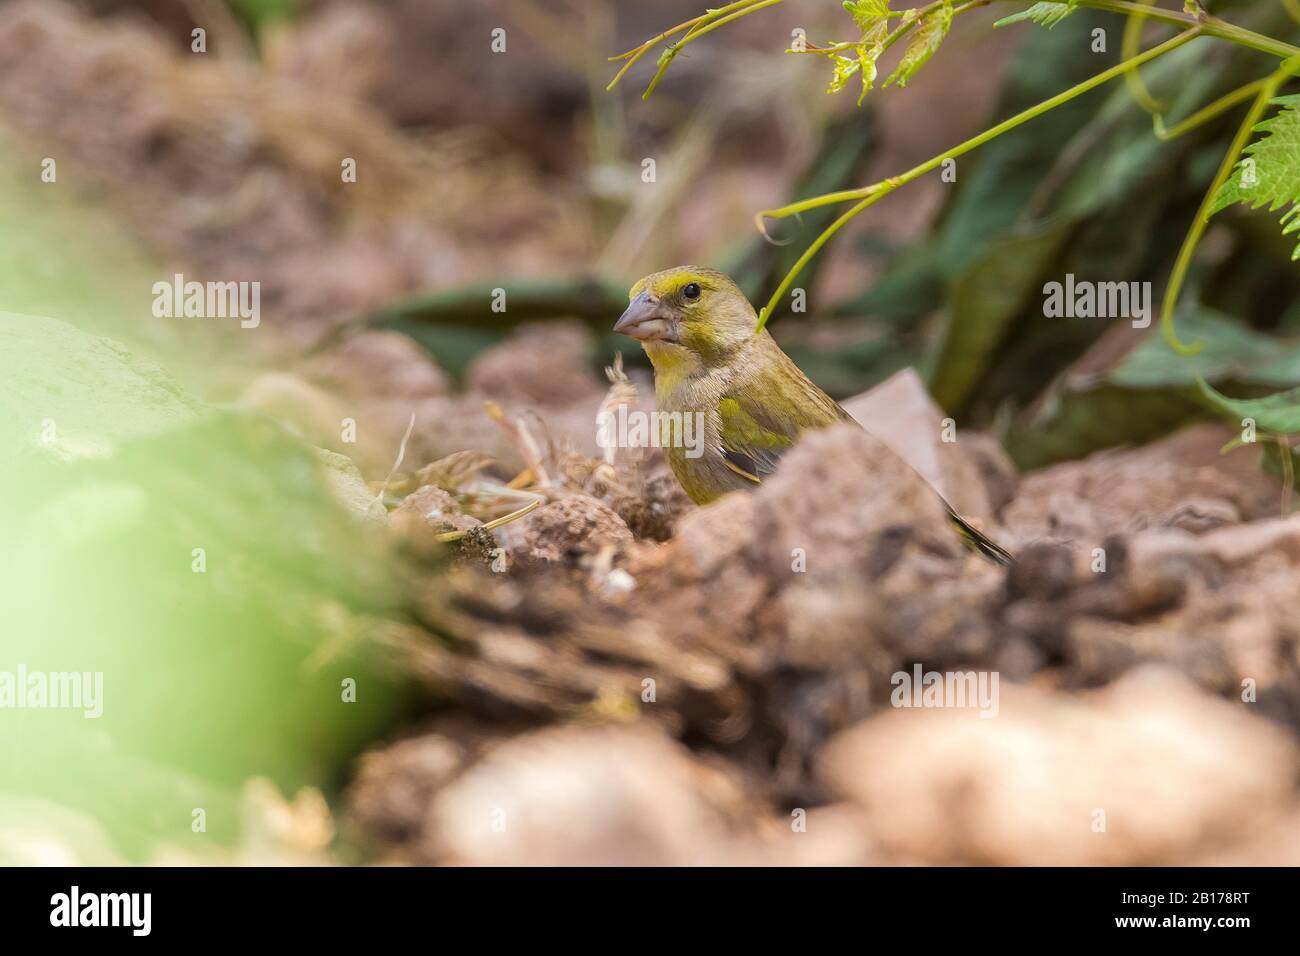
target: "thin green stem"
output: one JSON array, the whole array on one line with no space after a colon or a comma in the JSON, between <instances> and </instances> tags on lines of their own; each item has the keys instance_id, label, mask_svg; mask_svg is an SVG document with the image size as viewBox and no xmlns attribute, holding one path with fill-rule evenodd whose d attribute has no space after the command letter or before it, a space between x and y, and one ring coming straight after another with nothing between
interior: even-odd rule
<instances>
[{"instance_id":1,"label":"thin green stem","mask_svg":"<svg viewBox=\"0 0 1300 956\"><path fill-rule=\"evenodd\" d=\"M1188 117L1171 128L1166 128L1163 117L1157 114L1153 119L1154 134L1161 140L1168 141L1176 138L1216 118L1233 107L1255 95L1268 80L1266 76L1230 92Z\"/></svg>"},{"instance_id":2,"label":"thin green stem","mask_svg":"<svg viewBox=\"0 0 1300 956\"><path fill-rule=\"evenodd\" d=\"M709 11L681 23L644 42L638 46L622 54L608 58L611 62L626 61L606 88L610 92L634 64L655 46L667 39L685 30L689 30L700 23L738 8L750 5L755 0L735 0L737 1L715 10Z\"/></svg>"},{"instance_id":3,"label":"thin green stem","mask_svg":"<svg viewBox=\"0 0 1300 956\"><path fill-rule=\"evenodd\" d=\"M912 18L900 24L888 34L881 44L882 53L894 45L897 41L924 21L927 16L944 6L944 0L932 0L932 2L916 10ZM819 55L829 55L856 48L860 45L861 40L836 42L824 47L809 48L804 50L786 52ZM974 9L987 6L996 0L967 0L967 2L954 7L953 12L954 17Z\"/></svg>"},{"instance_id":4,"label":"thin green stem","mask_svg":"<svg viewBox=\"0 0 1300 956\"><path fill-rule=\"evenodd\" d=\"M1268 37L1208 15L1203 21L1204 33L1236 43L1240 45L1286 59L1300 54L1300 48L1288 43Z\"/></svg>"},{"instance_id":5,"label":"thin green stem","mask_svg":"<svg viewBox=\"0 0 1300 956\"><path fill-rule=\"evenodd\" d=\"M1153 96L1143 80L1139 71L1134 70L1125 75L1125 82L1136 102L1150 114L1157 117L1165 111L1163 105ZM1130 15L1126 22L1122 41L1121 54L1122 59L1130 58L1139 52L1142 28L1147 19L1147 10ZM1149 8L1156 0L1140 0L1142 5Z\"/></svg>"},{"instance_id":6,"label":"thin green stem","mask_svg":"<svg viewBox=\"0 0 1300 956\"><path fill-rule=\"evenodd\" d=\"M1288 58L1300 52L1300 48L1222 20L1212 15L1198 14L1148 7L1142 2L1131 2L1127 0L1077 0L1077 5L1103 11L1133 15L1140 14L1152 21L1183 27L1199 26L1203 35L1211 36L1226 40L1282 58Z\"/></svg>"},{"instance_id":7,"label":"thin green stem","mask_svg":"<svg viewBox=\"0 0 1300 956\"><path fill-rule=\"evenodd\" d=\"M901 24L887 36L882 45L882 52L889 49L904 35L912 30L924 21L928 16L944 6L944 0L935 0L916 11L916 15L906 22ZM988 5L992 0L974 0L953 9L954 17L971 9Z\"/></svg>"},{"instance_id":8,"label":"thin green stem","mask_svg":"<svg viewBox=\"0 0 1300 956\"><path fill-rule=\"evenodd\" d=\"M783 2L783 0L761 0L757 2L748 0L746 5L725 16L718 17L705 25L698 24L690 29L683 39L669 46L660 60L656 72L642 95L643 100L648 99L657 87L668 67L682 48L727 23L761 9Z\"/></svg>"},{"instance_id":9,"label":"thin green stem","mask_svg":"<svg viewBox=\"0 0 1300 956\"><path fill-rule=\"evenodd\" d=\"M1198 28L1191 28L1133 58L1120 63L1002 122L898 176L858 189L824 195L759 213L756 218L782 218L822 206L857 199L858 203L838 218L818 236L785 276L760 313L757 330L761 330L777 304L806 264L838 230L863 211L896 189L941 166L945 160L956 158L1021 125L1141 65L1176 49L1199 35Z\"/></svg>"},{"instance_id":10,"label":"thin green stem","mask_svg":"<svg viewBox=\"0 0 1300 956\"><path fill-rule=\"evenodd\" d=\"M1161 307L1161 330L1166 340L1175 351L1185 355L1194 355L1204 347L1203 342L1186 345L1178 339L1174 326L1174 317L1179 297L1197 247L1208 225L1211 206L1217 194L1232 173L1239 155L1248 143L1250 135L1280 86L1291 74L1290 68L1280 68L1264 81L1222 161L1214 180L1205 195L1181 247L1167 286Z\"/></svg>"},{"instance_id":11,"label":"thin green stem","mask_svg":"<svg viewBox=\"0 0 1300 956\"><path fill-rule=\"evenodd\" d=\"M1201 34L1225 40L1281 58L1287 58L1300 54L1300 48L1201 12L1174 11L1150 6L1148 0L1076 0L1077 6L1132 16L1185 29L1199 27ZM736 0L730 3L683 22L634 48L610 59L614 61L626 60L607 88L612 90L632 66L656 45L684 31L691 31L690 42L720 25L763 8L777 5L785 0ZM920 9L916 17L890 34L887 43L891 45L913 28L931 11L942 4L942 0L933 0ZM996 2L1014 2L1011 0L971 0L953 10L955 15ZM662 63L646 95L656 86L666 66ZM1286 0L1289 11L1296 5L1296 0ZM668 58L669 63L675 54L674 50ZM1013 0L1022 4L1027 0Z\"/></svg>"},{"instance_id":12,"label":"thin green stem","mask_svg":"<svg viewBox=\"0 0 1300 956\"><path fill-rule=\"evenodd\" d=\"M1280 456L1280 463L1282 471L1282 484L1281 513L1284 518L1292 511L1292 499L1295 482L1294 465L1290 443L1286 435L1280 434L1274 434L1269 436L1276 442Z\"/></svg>"}]
</instances>

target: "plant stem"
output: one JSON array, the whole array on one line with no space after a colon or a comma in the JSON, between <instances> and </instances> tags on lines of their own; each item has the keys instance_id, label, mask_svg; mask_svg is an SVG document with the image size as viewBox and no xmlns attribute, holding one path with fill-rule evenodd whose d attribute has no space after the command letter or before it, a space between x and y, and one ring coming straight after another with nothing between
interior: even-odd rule
<instances>
[{"instance_id":1,"label":"plant stem","mask_svg":"<svg viewBox=\"0 0 1300 956\"><path fill-rule=\"evenodd\" d=\"M1283 477L1282 484L1281 515L1284 517L1291 513L1295 477L1291 446L1286 436L1281 434L1277 434L1272 436L1277 445L1280 455L1280 463Z\"/></svg>"},{"instance_id":2,"label":"plant stem","mask_svg":"<svg viewBox=\"0 0 1300 956\"><path fill-rule=\"evenodd\" d=\"M1245 85L1226 94L1170 128L1165 127L1163 117L1157 114L1153 121L1155 135L1163 141L1169 141L1215 118L1239 103L1255 95L1269 79L1265 77Z\"/></svg>"},{"instance_id":3,"label":"plant stem","mask_svg":"<svg viewBox=\"0 0 1300 956\"><path fill-rule=\"evenodd\" d=\"M658 66L655 74L642 95L643 100L648 99L657 87L668 67L681 48L691 43L724 24L763 8L783 2L783 0L746 0L747 5L741 7L733 12L715 19L706 25L698 24L692 27L684 38L668 47Z\"/></svg>"},{"instance_id":4,"label":"plant stem","mask_svg":"<svg viewBox=\"0 0 1300 956\"><path fill-rule=\"evenodd\" d=\"M941 166L944 161L962 155L1007 132L1141 65L1167 53L1190 41L1200 34L1199 28L1193 27L1138 55L1118 64L1004 121L900 175L863 188L824 195L759 213L756 218L762 231L762 218L781 218L826 205L856 199L860 201L839 217L816 238L795 263L761 311L756 331L761 331L777 304L806 264L838 230L863 211L896 189Z\"/></svg>"},{"instance_id":5,"label":"plant stem","mask_svg":"<svg viewBox=\"0 0 1300 956\"><path fill-rule=\"evenodd\" d=\"M1157 117L1165 111L1163 105L1153 96L1143 80L1139 71L1131 71L1125 75L1125 82L1137 103L1150 114ZM1125 59L1132 57L1140 50L1142 28L1147 19L1145 11L1130 15L1126 22L1121 47L1121 57ZM1139 0L1142 6L1149 8L1156 0Z\"/></svg>"},{"instance_id":6,"label":"plant stem","mask_svg":"<svg viewBox=\"0 0 1300 956\"><path fill-rule=\"evenodd\" d=\"M1300 52L1300 48L1222 20L1212 15L1199 15L1147 6L1144 2L1131 2L1127 0L1076 0L1076 5L1108 12L1140 15L1152 21L1187 28L1198 27L1203 35L1216 37L1283 58L1288 58Z\"/></svg>"},{"instance_id":7,"label":"plant stem","mask_svg":"<svg viewBox=\"0 0 1300 956\"><path fill-rule=\"evenodd\" d=\"M623 59L627 61L617 73L606 89L611 91L626 73L642 56L659 43L676 34L693 27L712 18L738 8L750 5L755 0L738 0L720 9L709 11L679 24L646 41L638 46L622 54L609 58L613 63Z\"/></svg>"},{"instance_id":8,"label":"plant stem","mask_svg":"<svg viewBox=\"0 0 1300 956\"><path fill-rule=\"evenodd\" d=\"M1203 348L1204 342L1186 345L1178 339L1174 326L1174 315L1181 290L1192 261L1195 250L1208 225L1211 206L1217 194L1234 169L1238 156L1248 143L1251 133L1280 86L1292 74L1288 68L1280 68L1263 82L1250 109L1245 117L1221 163L1215 178L1205 195L1182 245L1163 298L1161 313L1161 330L1168 344L1180 354L1194 355Z\"/></svg>"},{"instance_id":9,"label":"plant stem","mask_svg":"<svg viewBox=\"0 0 1300 956\"><path fill-rule=\"evenodd\" d=\"M1148 6L1147 0L1076 0L1076 6L1129 15L1137 15L1149 20L1186 29L1199 28L1202 34L1225 40L1281 58L1287 58L1300 54L1300 48L1228 22L1211 15L1202 15ZM635 63L655 46L672 36L687 30L691 31L690 41L720 25L757 10L784 2L779 0L736 0L675 26L620 55L611 57L611 61L626 61L606 89L612 90ZM890 35L890 45L923 19L925 15L941 4L942 0L922 6L915 18ZM1011 2L1011 0L970 0L954 10L954 16L996 2ZM667 65L662 65L645 96L654 88ZM1296 5L1290 0L1288 10ZM704 29L694 29L707 24Z\"/></svg>"}]
</instances>

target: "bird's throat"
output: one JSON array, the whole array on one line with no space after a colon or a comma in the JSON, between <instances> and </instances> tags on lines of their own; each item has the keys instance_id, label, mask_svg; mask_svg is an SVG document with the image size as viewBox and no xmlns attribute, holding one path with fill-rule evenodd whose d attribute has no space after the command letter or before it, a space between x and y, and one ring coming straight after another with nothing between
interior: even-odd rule
<instances>
[{"instance_id":1,"label":"bird's throat","mask_svg":"<svg viewBox=\"0 0 1300 956\"><path fill-rule=\"evenodd\" d=\"M703 365L698 355L691 350L679 344L659 340L643 341L643 347L655 371L656 391L661 394L674 388L684 380L704 370Z\"/></svg>"}]
</instances>

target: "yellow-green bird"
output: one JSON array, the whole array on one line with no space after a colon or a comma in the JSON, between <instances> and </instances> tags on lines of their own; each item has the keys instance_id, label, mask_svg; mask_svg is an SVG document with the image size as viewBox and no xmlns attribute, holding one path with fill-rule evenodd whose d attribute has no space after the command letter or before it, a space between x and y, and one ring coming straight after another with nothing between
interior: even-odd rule
<instances>
[{"instance_id":1,"label":"yellow-green bird","mask_svg":"<svg viewBox=\"0 0 1300 956\"><path fill-rule=\"evenodd\" d=\"M727 275L711 269L683 266L648 275L630 288L630 304L613 328L640 341L654 368L657 406L661 412L702 413L704 436L702 453L692 456L680 441L665 449L671 467L690 499L703 505L733 490L754 488L774 471L781 456L803 432L854 419L841 407L808 379L765 330L755 333L757 314L738 286ZM948 508L949 516L969 546L1000 564L1010 564L1011 556Z\"/></svg>"}]
</instances>

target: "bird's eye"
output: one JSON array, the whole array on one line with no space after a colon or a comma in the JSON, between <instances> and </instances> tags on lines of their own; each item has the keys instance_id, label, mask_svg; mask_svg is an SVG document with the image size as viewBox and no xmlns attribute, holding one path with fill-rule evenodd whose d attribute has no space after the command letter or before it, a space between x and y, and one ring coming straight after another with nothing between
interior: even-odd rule
<instances>
[{"instance_id":1,"label":"bird's eye","mask_svg":"<svg viewBox=\"0 0 1300 956\"><path fill-rule=\"evenodd\" d=\"M682 291L685 298L692 300L697 299L701 293L701 288L699 284L692 282L683 287Z\"/></svg>"}]
</instances>

